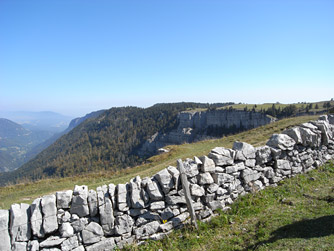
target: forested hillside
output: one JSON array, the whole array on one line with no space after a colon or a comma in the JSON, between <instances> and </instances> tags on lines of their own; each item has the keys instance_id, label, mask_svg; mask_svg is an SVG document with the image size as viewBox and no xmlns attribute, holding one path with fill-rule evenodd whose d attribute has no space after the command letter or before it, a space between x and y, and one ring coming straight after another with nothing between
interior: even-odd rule
<instances>
[{"instance_id":1,"label":"forested hillside","mask_svg":"<svg viewBox=\"0 0 334 251\"><path fill-rule=\"evenodd\" d=\"M14 182L22 178L35 180L45 177L64 177L92 171L105 170L115 170L132 166L140 163L144 160L138 156L137 151L149 136L157 132L169 131L177 126L177 121L176 117L179 112L187 109L217 107L221 107L232 103L220 104L180 103L174 103L172 104L158 104L148 108L128 107L116 108L112 108L106 111L96 118L87 120L63 136L53 144L38 155L33 159L14 172L3 174L0 177L0 183L3 185L9 182Z\"/></svg>"}]
</instances>

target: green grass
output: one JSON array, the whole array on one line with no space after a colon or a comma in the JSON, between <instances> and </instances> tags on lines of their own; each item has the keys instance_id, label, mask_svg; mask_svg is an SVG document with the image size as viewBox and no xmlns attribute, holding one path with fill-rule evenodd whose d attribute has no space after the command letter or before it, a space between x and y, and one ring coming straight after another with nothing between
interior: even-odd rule
<instances>
[{"instance_id":1,"label":"green grass","mask_svg":"<svg viewBox=\"0 0 334 251\"><path fill-rule=\"evenodd\" d=\"M145 245L128 247L127 250L234 250L334 250L334 169L333 163L328 163L317 170L285 180L277 187L269 187L259 192L241 197L231 206L231 210L225 213L222 212L208 223L199 222L198 231L189 225L182 229L176 231L161 241L148 241Z\"/></svg>"},{"instance_id":2,"label":"green grass","mask_svg":"<svg viewBox=\"0 0 334 251\"><path fill-rule=\"evenodd\" d=\"M304 116L285 119L244 132L219 139L203 141L190 144L177 145L167 147L171 150L169 153L151 157L146 164L132 168L127 169L116 172L103 172L80 175L74 177L64 178L46 179L34 182L27 182L17 185L9 186L0 188L0 208L4 209L8 209L12 203L31 203L33 199L43 195L52 193L66 189L73 189L75 184L80 185L84 184L89 186L89 188L94 189L98 186L111 183L117 184L126 182L138 175L142 177L150 176L162 169L170 165L176 165L176 159L194 158L192 156L201 156L209 153L211 149L217 146L223 146L228 148L232 147L234 141L243 141L257 146L264 145L269 138L273 133L277 133L288 127L295 126L313 119L317 118L317 116Z\"/></svg>"}]
</instances>

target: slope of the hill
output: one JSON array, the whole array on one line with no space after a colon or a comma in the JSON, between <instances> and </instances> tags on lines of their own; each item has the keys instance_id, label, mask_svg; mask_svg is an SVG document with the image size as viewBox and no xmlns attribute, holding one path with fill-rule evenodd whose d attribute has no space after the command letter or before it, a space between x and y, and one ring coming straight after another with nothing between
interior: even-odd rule
<instances>
[{"instance_id":1,"label":"slope of the hill","mask_svg":"<svg viewBox=\"0 0 334 251\"><path fill-rule=\"evenodd\" d=\"M159 104L145 109L134 107L113 108L106 111L97 118L88 120L78 126L62 137L49 147L39 154L33 159L14 172L0 175L0 184L4 184L8 182L13 182L23 177L27 179L39 179L45 177L64 177L89 172L103 170L115 170L135 165L139 163L143 160L138 156L137 151L147 138L157 132L163 132L171 130L177 126L177 121L176 117L179 112L189 108L208 107L208 104L190 103L176 103L172 104Z\"/></svg>"},{"instance_id":2,"label":"slope of the hill","mask_svg":"<svg viewBox=\"0 0 334 251\"><path fill-rule=\"evenodd\" d=\"M0 118L0 172L4 172L11 171L19 167L23 163L27 160L28 156L28 152L35 146L39 144L48 138L52 135L52 133L43 131L31 131L16 123L8 119Z\"/></svg>"},{"instance_id":3,"label":"slope of the hill","mask_svg":"<svg viewBox=\"0 0 334 251\"><path fill-rule=\"evenodd\" d=\"M281 132L286 128L298 125L307 122L316 118L318 116L303 116L285 119L241 133L218 139L209 140L188 144L169 146L170 152L166 154L154 156L150 158L148 163L136 167L115 172L111 171L106 171L87 174L74 176L74 177L46 179L35 182L30 182L4 187L0 187L0 208L8 208L12 203L26 202L30 202L37 197L47 194L66 189L73 189L74 185L85 184L94 189L98 186L111 183L118 184L127 182L132 178L138 175L143 178L154 174L170 165L175 165L177 159L193 158L193 156L200 156L208 154L213 147L222 146L231 148L234 141L243 141L256 146L264 145L272 134Z\"/></svg>"}]
</instances>

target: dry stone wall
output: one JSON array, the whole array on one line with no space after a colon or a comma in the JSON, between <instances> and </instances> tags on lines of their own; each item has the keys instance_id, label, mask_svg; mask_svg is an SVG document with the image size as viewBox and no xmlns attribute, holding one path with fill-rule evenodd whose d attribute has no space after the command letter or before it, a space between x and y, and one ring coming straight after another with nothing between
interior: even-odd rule
<instances>
[{"instance_id":1,"label":"dry stone wall","mask_svg":"<svg viewBox=\"0 0 334 251\"><path fill-rule=\"evenodd\" d=\"M89 190L85 185L77 186L72 190L58 192L54 195L48 195L36 199L31 205L25 204L13 204L9 210L0 210L0 250L6 251L47 250L81 251L112 250L117 246L121 248L126 244L139 243L147 239L159 240L167 235L174 229L181 227L189 221L189 214L178 168L169 166L151 177L146 177L142 179L138 176L132 179L128 183L115 185L111 184L99 187L95 190ZM314 169L334 157L334 116L322 116L316 121L312 121L284 131L280 134L273 134L265 146L255 148L251 145L243 142L235 142L232 149L217 147L211 150L208 156L196 157L184 160L183 163L188 181L192 200L197 219L204 221L210 219L216 209L227 210L229 205L240 196L252 191L260 190L268 186L273 186L283 179Z\"/></svg>"}]
</instances>

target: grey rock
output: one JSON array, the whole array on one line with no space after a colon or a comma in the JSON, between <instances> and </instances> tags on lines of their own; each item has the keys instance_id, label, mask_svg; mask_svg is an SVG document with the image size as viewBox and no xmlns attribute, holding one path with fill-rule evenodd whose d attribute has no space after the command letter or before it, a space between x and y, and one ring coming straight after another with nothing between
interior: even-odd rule
<instances>
[{"instance_id":1,"label":"grey rock","mask_svg":"<svg viewBox=\"0 0 334 251\"><path fill-rule=\"evenodd\" d=\"M31 240L28 242L27 249L27 250L32 251L39 251L39 242L36 240Z\"/></svg>"},{"instance_id":2,"label":"grey rock","mask_svg":"<svg viewBox=\"0 0 334 251\"><path fill-rule=\"evenodd\" d=\"M134 232L136 236L137 239L141 239L143 237L151 235L157 232L160 226L160 223L158 221L154 221L149 223L148 223L134 230Z\"/></svg>"},{"instance_id":3,"label":"grey rock","mask_svg":"<svg viewBox=\"0 0 334 251\"><path fill-rule=\"evenodd\" d=\"M234 177L228 174L224 173L215 173L217 174L213 174L213 176L214 182L220 186L224 184L224 183L228 183L233 181L234 179Z\"/></svg>"},{"instance_id":4,"label":"grey rock","mask_svg":"<svg viewBox=\"0 0 334 251\"><path fill-rule=\"evenodd\" d=\"M328 145L333 137L333 134L330 128L330 124L326 121L324 120L321 120L312 122L321 132L322 138L322 142L324 145Z\"/></svg>"},{"instance_id":5,"label":"grey rock","mask_svg":"<svg viewBox=\"0 0 334 251\"><path fill-rule=\"evenodd\" d=\"M252 168L254 168L256 163L256 160L254 159L247 159L245 162L245 166Z\"/></svg>"},{"instance_id":6,"label":"grey rock","mask_svg":"<svg viewBox=\"0 0 334 251\"><path fill-rule=\"evenodd\" d=\"M111 200L109 195L108 188L105 184L104 186L100 187L97 188L97 195L99 211L100 218L100 222L105 235L112 235L114 232L114 221L113 208Z\"/></svg>"},{"instance_id":7,"label":"grey rock","mask_svg":"<svg viewBox=\"0 0 334 251\"><path fill-rule=\"evenodd\" d=\"M268 167L266 167L264 171L264 174L266 178L270 179L274 178L275 174L275 173L273 169L274 168Z\"/></svg>"},{"instance_id":8,"label":"grey rock","mask_svg":"<svg viewBox=\"0 0 334 251\"><path fill-rule=\"evenodd\" d=\"M301 144L303 142L300 130L300 127L293 127L295 128L291 128L283 131L282 133L287 135L291 137L296 143L297 144Z\"/></svg>"},{"instance_id":9,"label":"grey rock","mask_svg":"<svg viewBox=\"0 0 334 251\"><path fill-rule=\"evenodd\" d=\"M285 134L273 134L269 140L266 144L266 145L274 148L278 148L282 150L293 150L293 148L296 143L291 137Z\"/></svg>"},{"instance_id":10,"label":"grey rock","mask_svg":"<svg viewBox=\"0 0 334 251\"><path fill-rule=\"evenodd\" d=\"M168 172L172 175L173 179L173 183L175 184L175 188L177 189L179 182L179 178L180 174L179 170L176 167L172 166L168 166L167 168Z\"/></svg>"},{"instance_id":11,"label":"grey rock","mask_svg":"<svg viewBox=\"0 0 334 251\"><path fill-rule=\"evenodd\" d=\"M59 229L60 236L63 238L67 238L73 236L74 234L74 230L71 224L72 223L66 222L64 223L62 223Z\"/></svg>"},{"instance_id":12,"label":"grey rock","mask_svg":"<svg viewBox=\"0 0 334 251\"><path fill-rule=\"evenodd\" d=\"M205 191L204 188L196 184L191 184L190 187L190 191L192 196L196 196L200 197L205 195Z\"/></svg>"},{"instance_id":13,"label":"grey rock","mask_svg":"<svg viewBox=\"0 0 334 251\"><path fill-rule=\"evenodd\" d=\"M98 213L98 205L97 194L95 190L89 190L88 194L88 198L87 198L89 209L90 215L91 217L95 217Z\"/></svg>"},{"instance_id":14,"label":"grey rock","mask_svg":"<svg viewBox=\"0 0 334 251\"><path fill-rule=\"evenodd\" d=\"M199 174L199 168L198 164L197 164L193 162L189 162L187 161L183 163L184 165L185 172L188 178L189 177L193 177Z\"/></svg>"},{"instance_id":15,"label":"grey rock","mask_svg":"<svg viewBox=\"0 0 334 251\"><path fill-rule=\"evenodd\" d=\"M186 201L184 196L171 196L167 195L166 198L166 200L167 204L171 205L182 204L186 204Z\"/></svg>"},{"instance_id":16,"label":"grey rock","mask_svg":"<svg viewBox=\"0 0 334 251\"><path fill-rule=\"evenodd\" d=\"M72 251L85 251L85 249L83 245L80 246L71 250ZM97 244L93 244L92 246L96 245ZM91 246L87 247L88 248Z\"/></svg>"},{"instance_id":17,"label":"grey rock","mask_svg":"<svg viewBox=\"0 0 334 251\"><path fill-rule=\"evenodd\" d=\"M145 178L146 184L146 190L151 200L155 201L160 200L162 200L164 196L163 195L159 188L158 183L154 180L149 179L151 178Z\"/></svg>"},{"instance_id":18,"label":"grey rock","mask_svg":"<svg viewBox=\"0 0 334 251\"><path fill-rule=\"evenodd\" d=\"M124 214L124 215L116 217L115 232L116 234L121 235L127 233L131 233L134 222L131 216Z\"/></svg>"},{"instance_id":19,"label":"grey rock","mask_svg":"<svg viewBox=\"0 0 334 251\"><path fill-rule=\"evenodd\" d=\"M216 192L218 196L219 195L223 195L229 192L225 189L221 187L219 187Z\"/></svg>"},{"instance_id":20,"label":"grey rock","mask_svg":"<svg viewBox=\"0 0 334 251\"><path fill-rule=\"evenodd\" d=\"M10 237L8 230L9 224L9 211L0 209L0 231L1 229L0 236L0 250L7 251L11 250L11 246Z\"/></svg>"},{"instance_id":21,"label":"grey rock","mask_svg":"<svg viewBox=\"0 0 334 251\"><path fill-rule=\"evenodd\" d=\"M174 209L170 207L168 207L162 211L161 214L161 219L163 220L167 220L176 216L180 214L180 213L179 209L175 208Z\"/></svg>"},{"instance_id":22,"label":"grey rock","mask_svg":"<svg viewBox=\"0 0 334 251\"><path fill-rule=\"evenodd\" d=\"M235 153L233 150L224 148L222 147L217 147L213 149L212 149L208 156L209 158L213 159L216 165L220 166L233 165L234 163L234 157Z\"/></svg>"},{"instance_id":23,"label":"grey rock","mask_svg":"<svg viewBox=\"0 0 334 251\"><path fill-rule=\"evenodd\" d=\"M226 171L226 167L224 167L216 166L215 169L215 173L225 173Z\"/></svg>"},{"instance_id":24,"label":"grey rock","mask_svg":"<svg viewBox=\"0 0 334 251\"><path fill-rule=\"evenodd\" d=\"M83 243L87 245L95 243L100 241L103 235L103 231L102 227L98 224L94 222L91 222L86 226L82 232L82 239Z\"/></svg>"},{"instance_id":25,"label":"grey rock","mask_svg":"<svg viewBox=\"0 0 334 251\"><path fill-rule=\"evenodd\" d=\"M116 207L116 187L115 185L111 183L111 184L108 185L108 190L110 198L112 202L113 208L115 211Z\"/></svg>"},{"instance_id":26,"label":"grey rock","mask_svg":"<svg viewBox=\"0 0 334 251\"><path fill-rule=\"evenodd\" d=\"M12 204L10 210L10 227L11 243L28 241L31 237L31 226L29 222L30 216L30 209L28 204L20 203L22 204Z\"/></svg>"},{"instance_id":27,"label":"grey rock","mask_svg":"<svg viewBox=\"0 0 334 251\"><path fill-rule=\"evenodd\" d=\"M57 208L67 209L70 208L73 192L72 190L68 190L64 191L56 192L57 206Z\"/></svg>"},{"instance_id":28,"label":"grey rock","mask_svg":"<svg viewBox=\"0 0 334 251\"><path fill-rule=\"evenodd\" d=\"M166 170L168 169L164 169L160 171L154 176L157 180L161 186L164 193L166 194L174 187L174 183L171 174Z\"/></svg>"},{"instance_id":29,"label":"grey rock","mask_svg":"<svg viewBox=\"0 0 334 251\"><path fill-rule=\"evenodd\" d=\"M104 240L94 244L86 247L86 251L113 251L115 249L116 245L114 239L115 238L108 238Z\"/></svg>"},{"instance_id":30,"label":"grey rock","mask_svg":"<svg viewBox=\"0 0 334 251\"><path fill-rule=\"evenodd\" d=\"M310 129L309 128L305 128L301 127L300 130L301 135L302 139L302 144L305 146L316 147L320 145L321 141L321 137L320 137Z\"/></svg>"},{"instance_id":31,"label":"grey rock","mask_svg":"<svg viewBox=\"0 0 334 251\"><path fill-rule=\"evenodd\" d=\"M261 176L261 173L258 173L257 171L249 169L245 169L244 171L243 169L241 176L246 184L252 181L258 180Z\"/></svg>"},{"instance_id":32,"label":"grey rock","mask_svg":"<svg viewBox=\"0 0 334 251\"><path fill-rule=\"evenodd\" d=\"M201 171L205 173L205 172L214 173L215 171L215 165L214 161L206 156L204 156L200 158L202 163L201 167Z\"/></svg>"},{"instance_id":33,"label":"grey rock","mask_svg":"<svg viewBox=\"0 0 334 251\"><path fill-rule=\"evenodd\" d=\"M74 232L79 232L83 230L86 226L88 223L88 219L86 218L79 218L77 219L72 221L71 224L74 230Z\"/></svg>"},{"instance_id":34,"label":"grey rock","mask_svg":"<svg viewBox=\"0 0 334 251\"><path fill-rule=\"evenodd\" d=\"M212 184L210 184L207 188L207 192L210 193L214 193L218 190L219 186L218 184L214 183Z\"/></svg>"},{"instance_id":35,"label":"grey rock","mask_svg":"<svg viewBox=\"0 0 334 251\"><path fill-rule=\"evenodd\" d=\"M82 186L80 186L76 185L73 192L72 203L71 209L70 210L71 214L76 214L81 217L88 216L89 214L89 210L87 198L88 198L88 187L84 185Z\"/></svg>"},{"instance_id":36,"label":"grey rock","mask_svg":"<svg viewBox=\"0 0 334 251\"><path fill-rule=\"evenodd\" d=\"M79 247L79 242L77 236L73 236L63 241L61 245L61 250L64 251L69 251L75 249Z\"/></svg>"},{"instance_id":37,"label":"grey rock","mask_svg":"<svg viewBox=\"0 0 334 251\"><path fill-rule=\"evenodd\" d=\"M138 176L136 177L130 181L130 195L131 207L137 209L135 208L140 209L145 207L145 205L144 201L141 197L141 178Z\"/></svg>"},{"instance_id":38,"label":"grey rock","mask_svg":"<svg viewBox=\"0 0 334 251\"><path fill-rule=\"evenodd\" d=\"M271 148L267 146L264 146L256 148L256 164L258 165L262 165L267 163L271 161L272 159L272 155Z\"/></svg>"},{"instance_id":39,"label":"grey rock","mask_svg":"<svg viewBox=\"0 0 334 251\"><path fill-rule=\"evenodd\" d=\"M26 251L27 249L27 242L16 242L13 244L12 251Z\"/></svg>"},{"instance_id":40,"label":"grey rock","mask_svg":"<svg viewBox=\"0 0 334 251\"><path fill-rule=\"evenodd\" d=\"M214 183L214 181L210 173L206 172L207 173L203 173L199 174L198 179L198 183L201 185L210 184Z\"/></svg>"},{"instance_id":41,"label":"grey rock","mask_svg":"<svg viewBox=\"0 0 334 251\"><path fill-rule=\"evenodd\" d=\"M118 209L123 212L129 210L129 185L127 184L118 184L116 187L117 193Z\"/></svg>"},{"instance_id":42,"label":"grey rock","mask_svg":"<svg viewBox=\"0 0 334 251\"><path fill-rule=\"evenodd\" d=\"M37 237L40 238L44 237L43 223L43 219L41 203L41 198L38 198L34 200L30 207L31 212L31 216L30 220L31 222L31 226L32 234Z\"/></svg>"},{"instance_id":43,"label":"grey rock","mask_svg":"<svg viewBox=\"0 0 334 251\"><path fill-rule=\"evenodd\" d=\"M225 205L224 201L221 201L215 200L213 201L212 201L208 203L209 207L212 211L214 211L218 209L224 209Z\"/></svg>"},{"instance_id":44,"label":"grey rock","mask_svg":"<svg viewBox=\"0 0 334 251\"><path fill-rule=\"evenodd\" d=\"M41 201L41 205L43 214L43 230L45 234L47 234L55 232L58 228L57 214L56 201L56 196L54 195L47 195L42 197Z\"/></svg>"},{"instance_id":45,"label":"grey rock","mask_svg":"<svg viewBox=\"0 0 334 251\"><path fill-rule=\"evenodd\" d=\"M148 212L148 210L146 209L130 209L129 212L130 215L134 217L141 215Z\"/></svg>"},{"instance_id":46,"label":"grey rock","mask_svg":"<svg viewBox=\"0 0 334 251\"><path fill-rule=\"evenodd\" d=\"M245 160L246 159L254 159L255 157L255 152L256 154L255 148L251 145L247 143L243 142L241 142L235 141L233 145L233 150L240 152L241 152ZM243 160L242 158L241 160Z\"/></svg>"},{"instance_id":47,"label":"grey rock","mask_svg":"<svg viewBox=\"0 0 334 251\"><path fill-rule=\"evenodd\" d=\"M45 240L41 242L40 243L40 248L45 248L54 247L59 245L67 238L61 238L57 236L51 236Z\"/></svg>"},{"instance_id":48,"label":"grey rock","mask_svg":"<svg viewBox=\"0 0 334 251\"><path fill-rule=\"evenodd\" d=\"M291 169L290 162L287 160L276 160L275 163L275 167L278 169L282 169L289 170Z\"/></svg>"},{"instance_id":49,"label":"grey rock","mask_svg":"<svg viewBox=\"0 0 334 251\"><path fill-rule=\"evenodd\" d=\"M202 165L203 164L201 160L196 156L194 156L194 163L198 165Z\"/></svg>"},{"instance_id":50,"label":"grey rock","mask_svg":"<svg viewBox=\"0 0 334 251\"><path fill-rule=\"evenodd\" d=\"M160 210L165 208L165 202L163 201L155 201L157 202L152 202L150 205L150 210Z\"/></svg>"}]
</instances>

